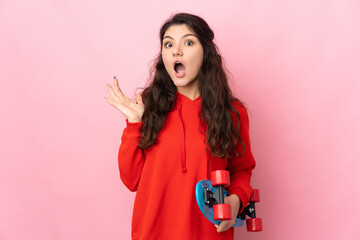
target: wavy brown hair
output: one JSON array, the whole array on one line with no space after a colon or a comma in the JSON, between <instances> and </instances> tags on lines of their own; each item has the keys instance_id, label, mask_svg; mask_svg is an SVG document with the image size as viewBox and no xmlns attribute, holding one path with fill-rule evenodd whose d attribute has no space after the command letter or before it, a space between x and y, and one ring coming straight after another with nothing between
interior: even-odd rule
<instances>
[{"instance_id":1,"label":"wavy brown hair","mask_svg":"<svg viewBox=\"0 0 360 240\"><path fill-rule=\"evenodd\" d=\"M192 31L196 34L204 50L203 62L198 76L199 80L199 89L201 100L201 110L199 113L200 123L199 128L206 137L206 149L214 155L219 157L230 158L233 154L238 155L235 150L235 146L239 141L244 145L239 133L240 119L240 115L233 105L233 101L240 101L233 96L229 87L226 74L222 65L222 58L215 43L213 42L214 34L206 22L201 18L192 14L180 13L173 16L164 23L160 30L160 40L162 49L164 34L170 26L184 24ZM145 106L145 110L142 117L141 139L139 145L142 150L148 149L153 145L157 143L158 134L165 122L169 112L175 107L177 89L165 68L160 49L152 70L152 80L149 86L144 89L142 96Z\"/></svg>"}]
</instances>

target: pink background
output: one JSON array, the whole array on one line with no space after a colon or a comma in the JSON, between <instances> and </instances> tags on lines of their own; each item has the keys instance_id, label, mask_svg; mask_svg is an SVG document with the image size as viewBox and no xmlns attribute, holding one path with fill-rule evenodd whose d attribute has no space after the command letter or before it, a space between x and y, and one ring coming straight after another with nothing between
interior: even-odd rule
<instances>
[{"instance_id":1,"label":"pink background","mask_svg":"<svg viewBox=\"0 0 360 240\"><path fill-rule=\"evenodd\" d=\"M0 236L0 240L79 239L95 240L102 239L130 239L130 227L134 193L130 193L120 181L117 165L117 154L124 122L123 116L103 99L108 95L106 84L111 83L114 75L118 76L125 93L133 97L137 87L142 87L147 79L149 64L159 50L158 32L162 22L175 12L186 11L203 16L215 32L216 40L228 68L233 74L232 86L237 95L246 103L250 111L252 147L258 164L253 176L253 186L261 189L262 202L257 207L258 216L263 218L264 231L260 233L247 233L244 227L237 229L235 239L274 239L278 240L299 239L360 239L359 208L360 192L360 107L360 2L356 0L319 1L315 0L233 1L200 1L186 0L174 2L156 0L150 1L96 1L0 0Z\"/></svg>"}]
</instances>

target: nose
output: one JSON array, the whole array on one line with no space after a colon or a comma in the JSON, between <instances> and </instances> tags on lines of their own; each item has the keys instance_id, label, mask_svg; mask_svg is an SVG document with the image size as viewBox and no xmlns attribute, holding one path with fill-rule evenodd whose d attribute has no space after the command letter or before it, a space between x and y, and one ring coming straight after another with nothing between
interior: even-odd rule
<instances>
[{"instance_id":1,"label":"nose","mask_svg":"<svg viewBox=\"0 0 360 240\"><path fill-rule=\"evenodd\" d=\"M173 50L173 55L176 56L182 56L183 53L181 48L180 45L178 45L174 47Z\"/></svg>"}]
</instances>

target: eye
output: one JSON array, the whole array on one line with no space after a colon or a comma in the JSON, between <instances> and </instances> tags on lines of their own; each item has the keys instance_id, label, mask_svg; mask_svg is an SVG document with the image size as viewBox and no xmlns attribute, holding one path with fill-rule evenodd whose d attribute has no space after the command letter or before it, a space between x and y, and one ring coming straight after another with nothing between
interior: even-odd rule
<instances>
[{"instance_id":1,"label":"eye","mask_svg":"<svg viewBox=\"0 0 360 240\"><path fill-rule=\"evenodd\" d=\"M185 45L188 46L192 46L194 44L192 40L191 42L190 40L186 42Z\"/></svg>"},{"instance_id":2,"label":"eye","mask_svg":"<svg viewBox=\"0 0 360 240\"><path fill-rule=\"evenodd\" d=\"M167 42L163 45L167 48L172 47L172 44L168 42Z\"/></svg>"}]
</instances>

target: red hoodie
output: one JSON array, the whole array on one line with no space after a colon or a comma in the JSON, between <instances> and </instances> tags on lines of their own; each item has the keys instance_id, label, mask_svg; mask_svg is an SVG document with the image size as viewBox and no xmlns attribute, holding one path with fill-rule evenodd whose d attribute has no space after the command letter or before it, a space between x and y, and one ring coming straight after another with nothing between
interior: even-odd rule
<instances>
[{"instance_id":1,"label":"red hoodie","mask_svg":"<svg viewBox=\"0 0 360 240\"><path fill-rule=\"evenodd\" d=\"M251 152L249 136L249 120L245 107L239 102L234 103L235 108L239 111L241 121L240 130L242 139L246 147L244 155L227 159L218 158L207 154L204 142L206 137L199 131L199 119L198 114L201 108L201 97L191 100L178 92L176 106L169 114L158 136L158 142L143 154L137 145L140 139L141 122L133 123L126 121L127 125L123 132L122 139L118 155L118 160L121 180L130 191L137 191L134 205L132 223L132 240L173 240L180 239L193 240L206 239L227 240L235 238L233 228L221 233L217 233L216 229L212 223L205 218L197 205L195 194L195 187L198 181L208 179L212 170L227 169L230 173L230 181L229 194L236 194L241 200L243 207L248 203L252 190L250 183L251 173L255 166L255 161ZM243 146L239 141L237 148L239 153L243 153Z\"/></svg>"}]
</instances>

